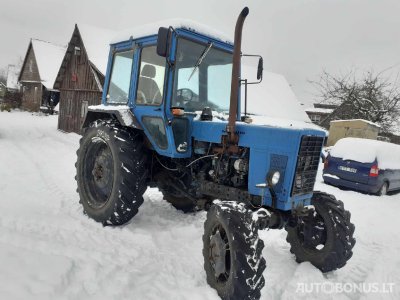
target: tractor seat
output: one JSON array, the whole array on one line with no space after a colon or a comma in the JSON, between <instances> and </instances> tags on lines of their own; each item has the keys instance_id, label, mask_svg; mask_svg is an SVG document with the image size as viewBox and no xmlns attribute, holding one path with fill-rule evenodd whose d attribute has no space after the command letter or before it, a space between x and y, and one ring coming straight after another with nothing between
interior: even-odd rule
<instances>
[{"instance_id":1,"label":"tractor seat","mask_svg":"<svg viewBox=\"0 0 400 300\"><path fill-rule=\"evenodd\" d=\"M146 64L143 68L140 75L139 79L138 88L137 99L137 103L144 104L160 104L162 101L162 96L159 88L157 84L154 79L156 75L156 69L154 65Z\"/></svg>"}]
</instances>

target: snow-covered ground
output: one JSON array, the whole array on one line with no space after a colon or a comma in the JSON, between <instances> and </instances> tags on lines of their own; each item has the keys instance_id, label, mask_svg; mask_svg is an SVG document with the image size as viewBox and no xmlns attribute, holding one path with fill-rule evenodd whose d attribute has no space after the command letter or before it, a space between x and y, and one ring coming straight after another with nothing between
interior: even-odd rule
<instances>
[{"instance_id":1,"label":"snow-covered ground","mask_svg":"<svg viewBox=\"0 0 400 300\"><path fill-rule=\"evenodd\" d=\"M167 300L194 299L219 299L215 291L207 285L203 270L202 245L201 239L206 213L184 214L171 207L156 189L149 189L139 213L128 225L118 228L104 227L84 216L75 191L74 166L79 137L75 134L65 134L56 130L57 116L40 116L22 112L2 112L0 116L0 224L0 299L163 299ZM297 264L289 251L285 231L265 231L261 233L266 246L263 252L268 264L265 274L266 285L262 291L262 299L400 299L400 198L400 194L382 197L369 196L324 185L320 175L315 188L335 194L352 213L352 220L356 226L355 235L357 239L353 257L343 269L324 275L308 263ZM333 290L325 287L324 292L318 292L318 285L347 284L347 293L329 293ZM353 292L349 291L349 284L359 285L366 282L363 293L353 287ZM370 286L380 289L380 293L367 292Z\"/></svg>"}]
</instances>

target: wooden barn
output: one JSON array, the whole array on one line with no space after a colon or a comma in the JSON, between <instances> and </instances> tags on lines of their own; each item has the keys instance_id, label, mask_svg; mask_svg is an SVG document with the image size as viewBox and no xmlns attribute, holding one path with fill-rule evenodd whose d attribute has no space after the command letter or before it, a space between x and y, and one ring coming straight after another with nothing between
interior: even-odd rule
<instances>
[{"instance_id":1,"label":"wooden barn","mask_svg":"<svg viewBox=\"0 0 400 300\"><path fill-rule=\"evenodd\" d=\"M55 82L54 88L60 91L58 129L67 132L73 132L80 133L82 124L87 112L88 106L100 104L108 58L110 41L115 36L115 32L109 30L97 28L87 25L75 25L74 30Z\"/></svg>"},{"instance_id":2,"label":"wooden barn","mask_svg":"<svg viewBox=\"0 0 400 300\"><path fill-rule=\"evenodd\" d=\"M59 92L53 88L56 77L66 50L66 47L55 45L45 41L35 39L31 39L18 79L18 81L22 88L22 108L31 111L39 111L41 106L55 106L58 102L59 96Z\"/></svg>"}]
</instances>

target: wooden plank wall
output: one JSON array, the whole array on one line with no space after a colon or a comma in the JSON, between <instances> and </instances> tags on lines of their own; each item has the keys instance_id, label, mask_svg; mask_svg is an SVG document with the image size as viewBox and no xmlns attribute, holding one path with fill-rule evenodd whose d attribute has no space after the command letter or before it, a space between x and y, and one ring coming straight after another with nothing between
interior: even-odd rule
<instances>
[{"instance_id":1,"label":"wooden plank wall","mask_svg":"<svg viewBox=\"0 0 400 300\"><path fill-rule=\"evenodd\" d=\"M38 68L33 48L30 43L27 55L24 62L25 62L21 71L20 81L22 85L22 100L21 107L26 110L31 111L39 111L42 100L43 90L43 86L42 86Z\"/></svg>"},{"instance_id":2,"label":"wooden plank wall","mask_svg":"<svg viewBox=\"0 0 400 300\"><path fill-rule=\"evenodd\" d=\"M97 84L86 52L81 38L77 29L75 29L68 47L67 53L62 64L63 72L61 81L59 82L60 96L60 107L58 127L61 131L81 133L81 127L87 110L87 106L100 104L102 93ZM77 55L76 47L80 48L80 54Z\"/></svg>"},{"instance_id":3,"label":"wooden plank wall","mask_svg":"<svg viewBox=\"0 0 400 300\"><path fill-rule=\"evenodd\" d=\"M75 132L81 135L81 127L87 112L87 107L91 105L98 105L101 101L101 92L97 92L68 90L62 90L61 94L59 111L58 128L61 130L67 132Z\"/></svg>"}]
</instances>

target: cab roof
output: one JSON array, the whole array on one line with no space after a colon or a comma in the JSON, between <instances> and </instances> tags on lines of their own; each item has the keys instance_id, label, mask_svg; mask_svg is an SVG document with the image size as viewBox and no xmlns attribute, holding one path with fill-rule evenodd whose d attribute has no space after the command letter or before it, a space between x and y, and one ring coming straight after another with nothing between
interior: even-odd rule
<instances>
[{"instance_id":1,"label":"cab roof","mask_svg":"<svg viewBox=\"0 0 400 300\"><path fill-rule=\"evenodd\" d=\"M116 44L120 42L142 38L155 35L157 34L160 27L172 27L175 29L183 29L203 35L220 41L226 43L233 45L233 38L226 34L218 31L205 25L190 20L184 19L169 19L161 21L144 25L127 30L124 30L116 34L114 38L111 40L111 44Z\"/></svg>"}]
</instances>

